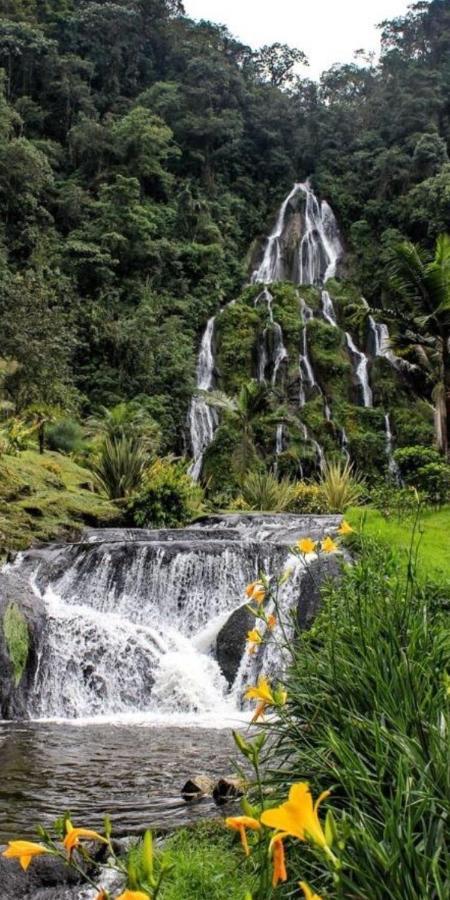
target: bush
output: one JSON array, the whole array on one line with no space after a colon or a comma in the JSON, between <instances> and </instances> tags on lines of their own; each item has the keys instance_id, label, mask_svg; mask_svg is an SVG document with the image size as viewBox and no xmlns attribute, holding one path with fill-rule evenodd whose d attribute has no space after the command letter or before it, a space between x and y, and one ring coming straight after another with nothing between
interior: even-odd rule
<instances>
[{"instance_id":1,"label":"bush","mask_svg":"<svg viewBox=\"0 0 450 900\"><path fill-rule=\"evenodd\" d=\"M431 463L442 463L442 457L436 449L431 447L416 445L397 449L394 453L394 459L398 466L401 476L405 483L412 484L417 487L421 487L416 482L416 478L418 470Z\"/></svg>"},{"instance_id":2,"label":"bush","mask_svg":"<svg viewBox=\"0 0 450 900\"><path fill-rule=\"evenodd\" d=\"M287 479L278 480L273 474L265 472L251 472L246 477L242 486L242 496L243 504L240 508L256 511L265 511L282 512L292 508L296 492L295 486Z\"/></svg>"},{"instance_id":3,"label":"bush","mask_svg":"<svg viewBox=\"0 0 450 900\"><path fill-rule=\"evenodd\" d=\"M46 441L47 447L51 450L67 454L71 453L75 453L81 450L83 446L83 432L79 423L71 419L62 419L55 423L48 425L46 429Z\"/></svg>"},{"instance_id":4,"label":"bush","mask_svg":"<svg viewBox=\"0 0 450 900\"><path fill-rule=\"evenodd\" d=\"M416 475L416 480L419 487L426 495L430 503L440 506L444 504L450 497L450 466L442 461L438 462L431 462L419 469Z\"/></svg>"},{"instance_id":5,"label":"bush","mask_svg":"<svg viewBox=\"0 0 450 900\"><path fill-rule=\"evenodd\" d=\"M411 486L402 488L394 488L391 483L386 481L370 491L370 500L374 507L378 509L384 518L388 519L394 516L401 520L415 515L420 504L425 501L426 497Z\"/></svg>"},{"instance_id":6,"label":"bush","mask_svg":"<svg viewBox=\"0 0 450 900\"><path fill-rule=\"evenodd\" d=\"M319 485L300 483L295 486L295 494L293 502L290 508L291 512L307 514L323 514L329 511L327 505L326 500Z\"/></svg>"},{"instance_id":7,"label":"bush","mask_svg":"<svg viewBox=\"0 0 450 900\"><path fill-rule=\"evenodd\" d=\"M361 483L353 474L353 465L347 462L344 465L341 461L328 463L319 483L321 493L328 511L334 513L343 513L348 507L356 505L360 502L363 490Z\"/></svg>"},{"instance_id":8,"label":"bush","mask_svg":"<svg viewBox=\"0 0 450 900\"><path fill-rule=\"evenodd\" d=\"M141 489L130 501L128 505L128 516L135 526L142 527L175 527L187 524L194 518L201 513L203 501L203 489L192 480L185 470L184 464L166 459L157 459L145 473Z\"/></svg>"},{"instance_id":9,"label":"bush","mask_svg":"<svg viewBox=\"0 0 450 900\"><path fill-rule=\"evenodd\" d=\"M134 437L128 438L123 436L115 439L107 438L102 444L98 456L91 466L98 482L110 499L115 500L126 498L138 488L142 481L143 473L148 461L148 457L140 441Z\"/></svg>"}]
</instances>

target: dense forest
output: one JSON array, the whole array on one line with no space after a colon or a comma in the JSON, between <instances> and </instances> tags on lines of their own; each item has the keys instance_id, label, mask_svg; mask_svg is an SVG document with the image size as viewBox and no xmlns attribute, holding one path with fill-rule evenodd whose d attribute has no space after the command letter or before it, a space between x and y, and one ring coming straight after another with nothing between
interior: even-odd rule
<instances>
[{"instance_id":1,"label":"dense forest","mask_svg":"<svg viewBox=\"0 0 450 900\"><path fill-rule=\"evenodd\" d=\"M67 415L83 418L122 401L136 400L159 427L162 452L182 453L186 448L186 417L195 382L195 363L200 337L208 318L243 289L253 248L270 229L276 208L294 181L311 177L314 189L333 206L346 244L345 276L375 309L382 308L399 329L411 316L408 299L388 286L386 276L390 248L405 238L418 243L432 256L436 239L450 224L450 3L446 0L413 3L406 16L381 23L382 51L379 61L360 52L355 63L331 67L317 83L296 74L303 51L278 44L254 50L238 42L223 26L188 19L179 0L0 0L0 67L2 71L0 126L0 295L4 396L18 413L39 404L63 409Z\"/></svg>"}]
</instances>

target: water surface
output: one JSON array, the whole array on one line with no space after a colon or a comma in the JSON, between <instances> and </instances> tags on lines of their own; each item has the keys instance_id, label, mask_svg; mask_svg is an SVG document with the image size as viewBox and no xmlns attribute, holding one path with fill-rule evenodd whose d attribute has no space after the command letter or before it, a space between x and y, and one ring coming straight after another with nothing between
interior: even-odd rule
<instances>
[{"instance_id":1,"label":"water surface","mask_svg":"<svg viewBox=\"0 0 450 900\"><path fill-rule=\"evenodd\" d=\"M234 747L230 730L189 726L97 722L83 725L66 722L47 722L4 723L0 725L0 843L13 838L35 836L36 823L48 826L67 809L77 824L101 829L103 816L110 813L115 836L141 832L147 827L169 828L222 814L212 801L206 800L194 806L188 806L180 799L180 789L189 777L198 773L219 777L231 772Z\"/></svg>"}]
</instances>

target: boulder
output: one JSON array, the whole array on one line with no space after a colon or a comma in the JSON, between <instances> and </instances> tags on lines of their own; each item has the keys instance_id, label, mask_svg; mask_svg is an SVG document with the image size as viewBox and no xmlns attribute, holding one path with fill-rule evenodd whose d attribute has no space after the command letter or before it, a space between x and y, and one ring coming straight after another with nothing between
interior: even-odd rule
<instances>
[{"instance_id":1,"label":"boulder","mask_svg":"<svg viewBox=\"0 0 450 900\"><path fill-rule=\"evenodd\" d=\"M44 856L34 859L25 873L20 866L18 860L6 859L0 855L0 895L3 900L29 900L66 900L71 900L79 897L81 878L74 870L70 869L60 860L48 856Z\"/></svg>"},{"instance_id":2,"label":"boulder","mask_svg":"<svg viewBox=\"0 0 450 900\"><path fill-rule=\"evenodd\" d=\"M299 596L297 606L297 621L301 630L309 629L320 608L320 595L324 582L331 578L336 579L341 578L343 559L342 555L332 554L328 556L322 556L310 563L304 573L299 586Z\"/></svg>"},{"instance_id":3,"label":"boulder","mask_svg":"<svg viewBox=\"0 0 450 900\"><path fill-rule=\"evenodd\" d=\"M229 685L232 685L236 677L245 649L247 632L254 627L255 618L245 604L232 613L227 621L218 634L216 644L216 658L221 670Z\"/></svg>"},{"instance_id":4,"label":"boulder","mask_svg":"<svg viewBox=\"0 0 450 900\"><path fill-rule=\"evenodd\" d=\"M11 719L27 717L27 698L32 685L40 649L44 637L46 620L44 606L39 597L34 594L29 584L12 569L8 569L0 575L0 719Z\"/></svg>"}]
</instances>

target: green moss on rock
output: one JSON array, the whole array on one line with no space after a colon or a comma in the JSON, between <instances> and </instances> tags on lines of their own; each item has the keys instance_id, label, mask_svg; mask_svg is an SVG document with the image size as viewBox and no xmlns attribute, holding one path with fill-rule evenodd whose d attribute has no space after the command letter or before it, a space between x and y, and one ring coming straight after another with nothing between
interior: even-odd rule
<instances>
[{"instance_id":1,"label":"green moss on rock","mask_svg":"<svg viewBox=\"0 0 450 900\"><path fill-rule=\"evenodd\" d=\"M17 605L11 602L6 609L3 620L3 628L6 645L8 653L13 668L16 687L20 682L27 663L29 651L29 632L27 623L25 617Z\"/></svg>"}]
</instances>

